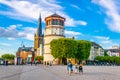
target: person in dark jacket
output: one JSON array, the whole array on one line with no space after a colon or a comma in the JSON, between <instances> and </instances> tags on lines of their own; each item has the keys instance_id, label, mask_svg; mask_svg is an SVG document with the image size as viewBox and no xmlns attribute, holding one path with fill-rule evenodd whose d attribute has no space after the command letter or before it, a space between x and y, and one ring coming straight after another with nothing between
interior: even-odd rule
<instances>
[{"instance_id":1,"label":"person in dark jacket","mask_svg":"<svg viewBox=\"0 0 120 80\"><path fill-rule=\"evenodd\" d=\"M79 74L81 71L83 75L83 65L84 64L80 63L79 68Z\"/></svg>"}]
</instances>

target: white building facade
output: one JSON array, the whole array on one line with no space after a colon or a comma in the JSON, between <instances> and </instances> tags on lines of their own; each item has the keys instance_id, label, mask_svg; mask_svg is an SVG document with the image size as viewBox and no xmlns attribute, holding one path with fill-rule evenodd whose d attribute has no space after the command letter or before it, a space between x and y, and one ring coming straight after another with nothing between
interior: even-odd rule
<instances>
[{"instance_id":1,"label":"white building facade","mask_svg":"<svg viewBox=\"0 0 120 80\"><path fill-rule=\"evenodd\" d=\"M104 56L104 50L101 46L94 42L92 42L92 44L90 52L89 60L93 60L98 56Z\"/></svg>"},{"instance_id":2,"label":"white building facade","mask_svg":"<svg viewBox=\"0 0 120 80\"><path fill-rule=\"evenodd\" d=\"M110 49L106 49L108 55L111 56L115 56L119 57L120 55L120 48L117 46L112 46L112 48Z\"/></svg>"}]
</instances>

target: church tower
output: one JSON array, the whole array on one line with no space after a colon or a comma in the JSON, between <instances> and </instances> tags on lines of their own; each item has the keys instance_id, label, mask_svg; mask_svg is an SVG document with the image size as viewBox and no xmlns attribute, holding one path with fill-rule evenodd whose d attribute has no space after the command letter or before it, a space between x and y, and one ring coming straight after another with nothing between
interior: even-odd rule
<instances>
[{"instance_id":1,"label":"church tower","mask_svg":"<svg viewBox=\"0 0 120 80\"><path fill-rule=\"evenodd\" d=\"M34 47L35 55L37 56L41 56L43 52L41 51L43 51L42 46L43 48L43 37L42 30L42 26L41 13L39 16L38 23L38 27L36 32L34 36Z\"/></svg>"},{"instance_id":2,"label":"church tower","mask_svg":"<svg viewBox=\"0 0 120 80\"><path fill-rule=\"evenodd\" d=\"M64 27L65 18L62 17L55 13L55 14L52 15L45 18L46 25L45 29L44 42L44 60L45 62L49 62L54 60L53 56L51 54L50 46L50 42L54 39L62 38L65 37L64 32L65 28Z\"/></svg>"}]
</instances>

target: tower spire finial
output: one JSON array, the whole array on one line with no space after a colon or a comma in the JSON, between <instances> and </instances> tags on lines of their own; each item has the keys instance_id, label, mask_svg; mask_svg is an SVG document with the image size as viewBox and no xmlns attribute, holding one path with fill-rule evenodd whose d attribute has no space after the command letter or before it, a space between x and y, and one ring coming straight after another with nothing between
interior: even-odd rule
<instances>
[{"instance_id":1,"label":"tower spire finial","mask_svg":"<svg viewBox=\"0 0 120 80\"><path fill-rule=\"evenodd\" d=\"M22 39L21 47L24 48L25 46L23 41Z\"/></svg>"},{"instance_id":2,"label":"tower spire finial","mask_svg":"<svg viewBox=\"0 0 120 80\"><path fill-rule=\"evenodd\" d=\"M39 19L41 19L41 12L39 12Z\"/></svg>"},{"instance_id":3,"label":"tower spire finial","mask_svg":"<svg viewBox=\"0 0 120 80\"><path fill-rule=\"evenodd\" d=\"M22 39L21 48L24 44L23 43L23 41Z\"/></svg>"},{"instance_id":4,"label":"tower spire finial","mask_svg":"<svg viewBox=\"0 0 120 80\"><path fill-rule=\"evenodd\" d=\"M37 35L40 35L38 36L42 35L42 24L41 13L39 13L38 26L37 31Z\"/></svg>"}]
</instances>

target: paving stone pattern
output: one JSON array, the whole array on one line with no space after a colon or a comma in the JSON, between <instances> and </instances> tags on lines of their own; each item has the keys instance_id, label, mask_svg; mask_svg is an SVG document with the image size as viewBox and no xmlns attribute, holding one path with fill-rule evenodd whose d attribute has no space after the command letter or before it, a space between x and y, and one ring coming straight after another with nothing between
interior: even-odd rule
<instances>
[{"instance_id":1,"label":"paving stone pattern","mask_svg":"<svg viewBox=\"0 0 120 80\"><path fill-rule=\"evenodd\" d=\"M14 65L10 66L1 66L0 64L0 80L120 80L120 66L83 66L84 73L82 74L76 74L73 72L71 76L69 76L67 70L67 66L60 65L54 66L49 66L41 65L41 64L36 66L34 65L26 65L12 66ZM74 70L74 67L73 68Z\"/></svg>"}]
</instances>

